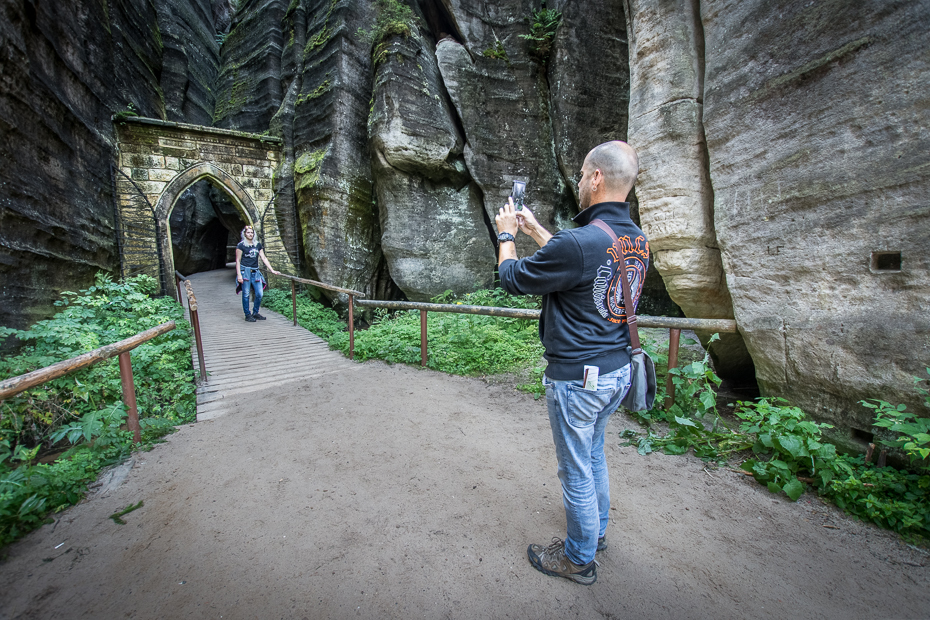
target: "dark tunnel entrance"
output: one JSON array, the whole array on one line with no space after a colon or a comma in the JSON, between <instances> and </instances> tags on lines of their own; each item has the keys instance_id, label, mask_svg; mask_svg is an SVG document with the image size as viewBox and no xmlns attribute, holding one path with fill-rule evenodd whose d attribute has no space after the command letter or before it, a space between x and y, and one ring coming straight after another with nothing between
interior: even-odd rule
<instances>
[{"instance_id":1,"label":"dark tunnel entrance","mask_svg":"<svg viewBox=\"0 0 930 620\"><path fill-rule=\"evenodd\" d=\"M172 252L175 269L185 275L222 268L229 262L234 261L234 249L239 240L239 233L246 223L242 215L224 189L207 179L202 179L183 191L176 201L169 218Z\"/></svg>"}]
</instances>

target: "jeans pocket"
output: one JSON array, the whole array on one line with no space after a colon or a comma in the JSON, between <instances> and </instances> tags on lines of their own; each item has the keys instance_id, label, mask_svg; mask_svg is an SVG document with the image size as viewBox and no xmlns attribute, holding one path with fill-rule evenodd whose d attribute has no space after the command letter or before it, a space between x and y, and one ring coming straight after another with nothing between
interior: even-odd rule
<instances>
[{"instance_id":1,"label":"jeans pocket","mask_svg":"<svg viewBox=\"0 0 930 620\"><path fill-rule=\"evenodd\" d=\"M571 425L577 428L584 428L595 423L599 414L608 406L616 390L610 388L593 391L574 385L567 385L568 420Z\"/></svg>"}]
</instances>

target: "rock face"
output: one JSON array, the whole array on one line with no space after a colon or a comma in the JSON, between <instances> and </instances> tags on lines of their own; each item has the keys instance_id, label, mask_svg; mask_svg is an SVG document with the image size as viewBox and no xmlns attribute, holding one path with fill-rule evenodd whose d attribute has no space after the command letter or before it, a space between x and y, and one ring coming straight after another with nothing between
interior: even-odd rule
<instances>
[{"instance_id":1,"label":"rock face","mask_svg":"<svg viewBox=\"0 0 930 620\"><path fill-rule=\"evenodd\" d=\"M215 100L212 88L220 68L217 38L229 28L230 8L228 3L217 0L191 0L185 3L163 2L156 4L159 30L163 44L161 77L160 84L165 100L166 120L202 125L212 125Z\"/></svg>"},{"instance_id":2,"label":"rock face","mask_svg":"<svg viewBox=\"0 0 930 620\"><path fill-rule=\"evenodd\" d=\"M425 301L448 290L461 292L490 287L493 283L494 247L488 232L480 191L467 174L463 156L464 139L456 124L455 113L448 100L433 51L434 44L428 32L416 29L410 37L395 36L383 43L378 57L383 57L376 70L370 128L374 178L381 218L381 247L393 280L410 300Z\"/></svg>"},{"instance_id":3,"label":"rock face","mask_svg":"<svg viewBox=\"0 0 930 620\"><path fill-rule=\"evenodd\" d=\"M688 316L707 318L733 318L733 307L724 274L714 223L714 191L711 183L703 122L704 40L696 3L689 0L666 2L654 0L630 0L629 24L631 68L629 140L637 149L640 162L640 175L637 187L641 224L649 239L656 267L662 275L670 296ZM740 335L725 335L710 348L718 374L730 378L752 377L752 362ZM702 334L705 345L710 334Z\"/></svg>"},{"instance_id":4,"label":"rock face","mask_svg":"<svg viewBox=\"0 0 930 620\"><path fill-rule=\"evenodd\" d=\"M555 38L553 52L548 69L548 79L555 150L559 168L577 204L578 188L584 156L594 147L609 140L627 140L628 112L630 93L630 70L625 18L625 2L621 0L592 0L582 3L568 0L547 3L549 7L562 13L562 21Z\"/></svg>"},{"instance_id":5,"label":"rock face","mask_svg":"<svg viewBox=\"0 0 930 620\"><path fill-rule=\"evenodd\" d=\"M763 392L783 396L837 425L869 430L870 415L855 403L862 397L917 403L909 377L923 375L930 358L930 323L925 312L930 281L930 208L926 199L930 189L928 114L930 107L930 7L927 3L845 2L781 5L766 3L706 0L700 5L705 41L704 123L714 195L714 223L736 317L754 361Z\"/></svg>"},{"instance_id":6,"label":"rock face","mask_svg":"<svg viewBox=\"0 0 930 620\"><path fill-rule=\"evenodd\" d=\"M118 271L110 163L113 159L113 129L110 116L131 104L140 115L163 116L165 109L157 75L162 71L161 42L156 13L151 3L143 0L62 3L4 0L0 4L0 226L0 324L21 328L49 315L61 290L74 290L91 283L96 271Z\"/></svg>"},{"instance_id":7,"label":"rock face","mask_svg":"<svg viewBox=\"0 0 930 620\"><path fill-rule=\"evenodd\" d=\"M548 110L548 91L541 68L521 52L523 42L517 36L528 31L515 7L507 11L498 6L490 26L462 28L481 37L468 42L468 47L450 38L443 39L437 46L436 53L443 79L465 131L467 141L464 150L466 166L483 195L485 209L491 221L510 194L513 181L518 179L527 182L526 202L543 225L551 229L563 227L576 210L572 195L557 165ZM533 253L538 246L526 236L521 234L517 240L518 255L523 256ZM478 50L497 51L499 44L504 58L485 57Z\"/></svg>"}]
</instances>

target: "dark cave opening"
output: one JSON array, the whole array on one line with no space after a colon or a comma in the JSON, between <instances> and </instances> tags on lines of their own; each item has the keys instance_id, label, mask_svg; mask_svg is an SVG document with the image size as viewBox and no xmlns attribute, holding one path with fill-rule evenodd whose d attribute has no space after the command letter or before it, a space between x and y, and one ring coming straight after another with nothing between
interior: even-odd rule
<instances>
[{"instance_id":1,"label":"dark cave opening","mask_svg":"<svg viewBox=\"0 0 930 620\"><path fill-rule=\"evenodd\" d=\"M235 260L234 249L239 240L239 234L245 223L238 209L224 190L207 180L202 180L195 183L181 194L175 204L169 219L174 269L184 275L223 268L227 263Z\"/></svg>"}]
</instances>

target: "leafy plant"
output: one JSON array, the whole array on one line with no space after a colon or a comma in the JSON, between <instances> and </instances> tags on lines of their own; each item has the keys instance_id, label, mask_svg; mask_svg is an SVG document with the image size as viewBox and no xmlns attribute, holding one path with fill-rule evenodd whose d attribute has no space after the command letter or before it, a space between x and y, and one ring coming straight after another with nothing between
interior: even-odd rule
<instances>
[{"instance_id":1,"label":"leafy plant","mask_svg":"<svg viewBox=\"0 0 930 620\"><path fill-rule=\"evenodd\" d=\"M297 296L297 318L298 324L327 341L331 343L334 337L347 330L347 323L339 317L336 311L321 304L315 298L313 288ZM280 289L271 289L266 292L263 298L263 305L293 320L293 306L290 292Z\"/></svg>"},{"instance_id":2,"label":"leafy plant","mask_svg":"<svg viewBox=\"0 0 930 620\"><path fill-rule=\"evenodd\" d=\"M139 112L135 106L132 102L129 102L124 109L117 112L113 115L113 119L118 122L127 120L127 119L140 116Z\"/></svg>"},{"instance_id":3,"label":"leafy plant","mask_svg":"<svg viewBox=\"0 0 930 620\"><path fill-rule=\"evenodd\" d=\"M902 404L893 405L885 401L874 399L859 401L864 406L876 412L874 426L887 429L892 433L897 434L897 438L892 440L879 440L882 444L894 448L902 449L906 454L919 463L923 468L930 469L930 422L930 418L922 418L913 413L906 411L906 406ZM925 401L930 409L930 391L921 387L921 382L929 380L914 377L915 389L925 397ZM930 368L926 368L927 373L930 374Z\"/></svg>"},{"instance_id":4,"label":"leafy plant","mask_svg":"<svg viewBox=\"0 0 930 620\"><path fill-rule=\"evenodd\" d=\"M738 402L735 414L743 420L740 431L756 436L752 449L757 458L745 461L741 467L753 474L756 480L766 485L774 494L783 491L794 501L802 495L806 487L798 477L802 473L808 472L813 476L819 476L822 484L828 483L834 476L831 464L836 458L835 446L822 440L822 429L833 426L807 420L803 411L790 405L783 399L761 399L754 403Z\"/></svg>"},{"instance_id":5,"label":"leafy plant","mask_svg":"<svg viewBox=\"0 0 930 620\"><path fill-rule=\"evenodd\" d=\"M108 445L118 438L125 431L120 431L120 427L127 415L123 402L116 402L106 408L84 414L80 421L60 427L51 434L51 442L56 443L66 437L71 444L76 444L82 440L88 442L96 440L97 444L101 446Z\"/></svg>"},{"instance_id":6,"label":"leafy plant","mask_svg":"<svg viewBox=\"0 0 930 620\"><path fill-rule=\"evenodd\" d=\"M541 372L539 365L543 350L538 338L538 323L534 320L447 313L431 313L428 317L427 335L429 348L428 367L453 374L472 375L494 374L536 368L537 377ZM375 313L375 321L368 330L357 331L355 338L355 356L357 360L380 359L393 363L420 364L420 320L418 311L387 312L382 310ZM336 312L312 300L308 294L298 296L298 322L329 342L331 347L348 354L349 341L345 323L340 321ZM432 300L439 303L536 309L539 305L539 298L509 295L501 289L475 291L458 299L448 291ZM264 298L267 307L292 318L292 303L289 295L283 291L268 291ZM525 387L529 391L539 390L531 381Z\"/></svg>"},{"instance_id":7,"label":"leafy plant","mask_svg":"<svg viewBox=\"0 0 930 620\"><path fill-rule=\"evenodd\" d=\"M493 48L485 49L482 53L482 55L488 58L496 59L501 60L509 60L506 52L501 41L497 39L496 44Z\"/></svg>"},{"instance_id":8,"label":"leafy plant","mask_svg":"<svg viewBox=\"0 0 930 620\"><path fill-rule=\"evenodd\" d=\"M530 56L543 64L547 62L551 53L555 34L561 22L561 13L552 9L546 9L544 1L540 10L534 12L530 24L530 35L518 35L527 41L528 48Z\"/></svg>"}]
</instances>

